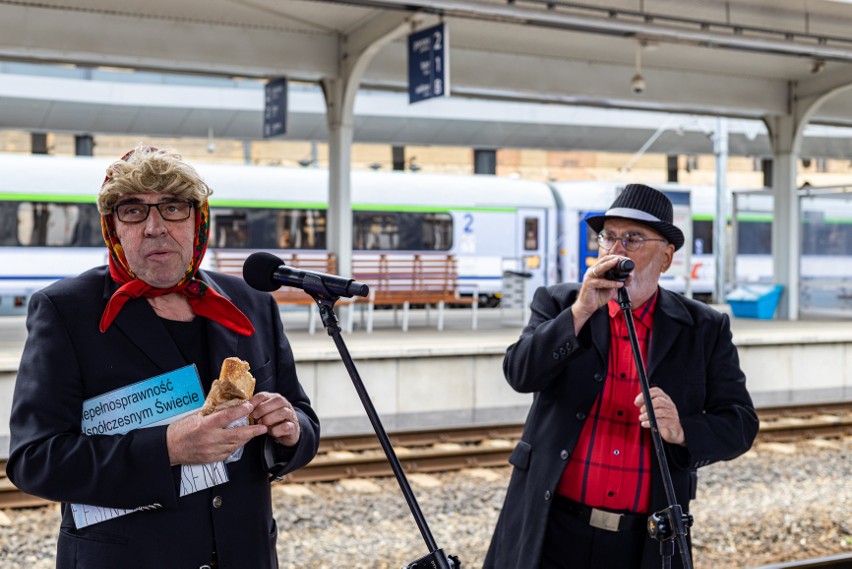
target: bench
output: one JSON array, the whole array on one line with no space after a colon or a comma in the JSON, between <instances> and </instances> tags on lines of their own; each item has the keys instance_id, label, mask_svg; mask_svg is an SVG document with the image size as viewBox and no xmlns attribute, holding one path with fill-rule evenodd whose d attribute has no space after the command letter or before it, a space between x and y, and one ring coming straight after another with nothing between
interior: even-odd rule
<instances>
[{"instance_id":1,"label":"bench","mask_svg":"<svg viewBox=\"0 0 852 569\"><path fill-rule=\"evenodd\" d=\"M352 257L352 275L355 280L369 284L371 294L366 298L355 298L356 304L367 305L367 332L373 332L373 311L376 306L389 306L393 308L396 322L396 308L402 307L403 315L402 330L407 332L410 305L424 305L428 309L434 304L438 309L437 330L444 330L444 307L448 304L460 304L472 306L472 330L477 328L478 291L474 291L473 297L461 297L457 285L458 274L457 261L454 255L423 254L410 255L394 254L359 254Z\"/></svg>"},{"instance_id":2,"label":"bench","mask_svg":"<svg viewBox=\"0 0 852 569\"><path fill-rule=\"evenodd\" d=\"M336 257L333 253L320 252L314 253L283 251L268 251L280 258L285 265L314 272L334 274L337 268ZM309 311L309 330L311 334L315 333L318 309L314 300L310 295L300 289L288 286L284 286L271 293L279 305L307 306ZM243 273L243 266L246 259L255 250L220 249L213 251L213 270L226 274L242 277Z\"/></svg>"},{"instance_id":3,"label":"bench","mask_svg":"<svg viewBox=\"0 0 852 569\"><path fill-rule=\"evenodd\" d=\"M477 328L478 291L474 291L472 298L460 296L457 286L458 271L456 256L433 254L354 254L352 260L352 278L370 286L370 295L366 298L340 299L366 308L367 317L366 328L369 333L373 330L373 311L376 306L388 306L393 308L395 322L398 308L402 308L403 317L402 330L407 331L409 327L409 310L412 305L423 305L428 309L434 305L438 310L437 330L444 330L444 309L447 304L472 306L472 330ZM276 255L287 265L314 272L333 274L337 272L336 256L332 253L319 252L310 253L276 250L268 252ZM300 289L292 287L282 287L271 293L279 305L307 306L309 311L309 333L315 333L318 310L312 297ZM242 277L243 266L247 257L255 251L238 249L219 249L213 251L213 270L226 274ZM346 327L348 332L352 331L354 323L354 314L350 314Z\"/></svg>"}]
</instances>

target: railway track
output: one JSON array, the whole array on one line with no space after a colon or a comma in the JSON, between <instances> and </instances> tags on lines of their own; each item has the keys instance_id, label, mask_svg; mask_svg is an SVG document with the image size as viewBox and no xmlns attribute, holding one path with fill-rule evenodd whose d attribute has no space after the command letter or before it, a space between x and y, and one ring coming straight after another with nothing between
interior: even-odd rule
<instances>
[{"instance_id":1,"label":"railway track","mask_svg":"<svg viewBox=\"0 0 852 569\"><path fill-rule=\"evenodd\" d=\"M790 407L783 406L762 408L758 410L760 421L760 429L758 435L758 442L794 442L810 438L834 438L852 435L852 402L837 403Z\"/></svg>"},{"instance_id":2,"label":"railway track","mask_svg":"<svg viewBox=\"0 0 852 569\"><path fill-rule=\"evenodd\" d=\"M757 569L849 569L852 565L852 554L841 554L833 556L795 561L763 566Z\"/></svg>"},{"instance_id":3,"label":"railway track","mask_svg":"<svg viewBox=\"0 0 852 569\"><path fill-rule=\"evenodd\" d=\"M494 426L412 431L388 435L405 473L437 472L477 467L504 466L522 431L522 425L500 425ZM284 483L331 481L347 478L391 476L393 473L376 436L371 434L326 437L321 440L319 454L308 466L286 476ZM810 438L834 438L852 435L852 402L806 406L765 408L760 410L761 423L758 442L794 442ZM0 509L46 505L51 502L19 492L5 476L5 459L0 464Z\"/></svg>"}]
</instances>

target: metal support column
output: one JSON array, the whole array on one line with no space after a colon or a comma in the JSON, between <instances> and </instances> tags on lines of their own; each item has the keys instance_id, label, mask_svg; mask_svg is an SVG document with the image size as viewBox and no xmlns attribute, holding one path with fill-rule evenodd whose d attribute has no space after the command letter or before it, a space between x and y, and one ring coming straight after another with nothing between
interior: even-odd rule
<instances>
[{"instance_id":1,"label":"metal support column","mask_svg":"<svg viewBox=\"0 0 852 569\"><path fill-rule=\"evenodd\" d=\"M327 222L327 249L337 255L338 274L350 275L352 266L352 216L350 182L351 176L351 147L354 135L354 102L364 71L377 52L388 43L403 35L411 26L410 16L386 13L367 21L348 35L341 38L340 45L341 61L340 76L323 79L321 83L327 107L327 120L329 128L329 188ZM351 307L342 307L341 314L344 321L350 316Z\"/></svg>"},{"instance_id":2,"label":"metal support column","mask_svg":"<svg viewBox=\"0 0 852 569\"><path fill-rule=\"evenodd\" d=\"M715 260L714 302L721 303L725 302L728 271L727 209L727 193L728 135L727 119L719 116L716 121L716 131L714 137L714 152L716 160L716 201L715 222L713 226L713 249Z\"/></svg>"}]
</instances>

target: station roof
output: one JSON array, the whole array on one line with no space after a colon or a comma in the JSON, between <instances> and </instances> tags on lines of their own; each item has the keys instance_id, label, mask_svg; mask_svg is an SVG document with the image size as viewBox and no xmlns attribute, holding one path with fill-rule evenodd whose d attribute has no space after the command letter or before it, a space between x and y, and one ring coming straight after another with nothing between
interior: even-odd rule
<instances>
[{"instance_id":1,"label":"station roof","mask_svg":"<svg viewBox=\"0 0 852 569\"><path fill-rule=\"evenodd\" d=\"M35 131L180 137L207 137L251 140L262 135L263 81L251 79L235 79L7 63L0 63L0 126ZM357 95L355 113L355 138L357 142L404 145L441 145L480 148L505 148L574 149L632 153L644 148L645 152L671 154L712 154L715 119L709 116L636 110L452 97L409 105L406 94L365 88ZM320 88L309 84L290 85L287 140L327 141L328 135L325 106ZM803 147L805 157L852 157L852 128L809 125ZM772 155L765 125L757 119L729 119L729 154L756 156Z\"/></svg>"},{"instance_id":2,"label":"station roof","mask_svg":"<svg viewBox=\"0 0 852 569\"><path fill-rule=\"evenodd\" d=\"M342 2L295 0L156 0L130 5L107 0L20 0L0 3L0 60L61 63L265 79L285 75L296 81L315 82L325 77L341 77L348 59L379 34L403 26L411 30L444 20L450 29L451 92L454 96L501 100L723 115L754 119L769 115L785 115L794 100L838 89L816 112L815 121L834 124L852 124L852 97L841 89L852 82L852 5L834 0L710 0L698 3L675 0L606 0L592 4L546 0L353 0ZM364 73L362 87L402 91L406 84L405 34L380 48ZM631 78L639 72L648 85L641 94L631 91Z\"/></svg>"}]
</instances>

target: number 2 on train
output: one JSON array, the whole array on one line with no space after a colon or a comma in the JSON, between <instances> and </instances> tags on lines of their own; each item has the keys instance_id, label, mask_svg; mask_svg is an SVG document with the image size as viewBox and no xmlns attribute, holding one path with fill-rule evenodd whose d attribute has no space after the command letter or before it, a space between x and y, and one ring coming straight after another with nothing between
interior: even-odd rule
<instances>
[{"instance_id":1,"label":"number 2 on train","mask_svg":"<svg viewBox=\"0 0 852 569\"><path fill-rule=\"evenodd\" d=\"M467 212L464 216L464 227L463 229L464 233L473 234L473 214Z\"/></svg>"}]
</instances>

